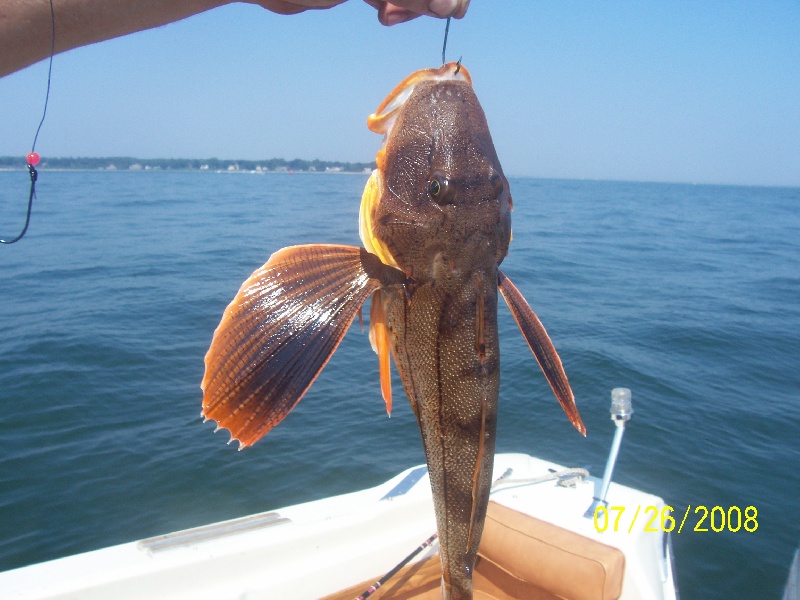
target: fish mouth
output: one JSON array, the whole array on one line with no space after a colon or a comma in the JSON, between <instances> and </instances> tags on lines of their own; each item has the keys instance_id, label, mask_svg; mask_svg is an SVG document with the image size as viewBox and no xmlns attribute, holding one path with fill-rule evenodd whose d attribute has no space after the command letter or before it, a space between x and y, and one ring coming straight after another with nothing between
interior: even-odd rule
<instances>
[{"instance_id":1,"label":"fish mouth","mask_svg":"<svg viewBox=\"0 0 800 600\"><path fill-rule=\"evenodd\" d=\"M420 82L432 80L437 81L465 81L472 87L471 76L466 68L459 63L449 62L440 67L419 70L409 75L395 87L379 106L377 110L367 118L367 125L370 130L376 133L388 135L395 122L400 110L405 102L411 95L414 89Z\"/></svg>"}]
</instances>

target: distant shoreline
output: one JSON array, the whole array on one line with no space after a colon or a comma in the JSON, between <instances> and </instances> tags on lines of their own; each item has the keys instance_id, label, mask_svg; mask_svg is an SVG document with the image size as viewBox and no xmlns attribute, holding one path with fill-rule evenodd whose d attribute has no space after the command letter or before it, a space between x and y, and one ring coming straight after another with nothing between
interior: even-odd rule
<instances>
[{"instance_id":1,"label":"distant shoreline","mask_svg":"<svg viewBox=\"0 0 800 600\"><path fill-rule=\"evenodd\" d=\"M324 175L369 175L373 171L302 171L286 170L288 171L250 170L213 170L183 169L146 169L138 170L74 168L49 168L45 167L48 172L70 172L81 173L99 172L112 173L130 173L134 172L149 173L163 172L168 173L194 173L260 175L273 174L284 174L289 175L293 174ZM28 170L24 167L0 167L0 173L7 172L25 172Z\"/></svg>"},{"instance_id":2,"label":"distant shoreline","mask_svg":"<svg viewBox=\"0 0 800 600\"><path fill-rule=\"evenodd\" d=\"M278 158L258 160L189 159L142 159L131 157L79 157L75 158L49 157L42 160L37 167L41 169L80 171L178 171L268 173L274 172L283 173L303 172L312 173L370 173L376 166L374 162L370 163L295 159L289 160ZM23 157L0 157L0 170L25 170L26 166Z\"/></svg>"}]
</instances>

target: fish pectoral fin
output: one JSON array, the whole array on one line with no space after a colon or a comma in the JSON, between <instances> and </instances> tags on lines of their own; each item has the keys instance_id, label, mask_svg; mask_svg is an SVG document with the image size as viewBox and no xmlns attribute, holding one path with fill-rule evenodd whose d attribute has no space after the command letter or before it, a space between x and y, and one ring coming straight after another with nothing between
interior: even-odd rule
<instances>
[{"instance_id":1,"label":"fish pectoral fin","mask_svg":"<svg viewBox=\"0 0 800 600\"><path fill-rule=\"evenodd\" d=\"M242 447L252 445L283 419L299 401L335 351L366 298L380 286L380 282L368 274L371 263L364 249L346 245L304 245L284 248L272 255L267 263L253 273L242 285L237 295L225 310L205 358L205 373L201 386L204 392L202 415L229 430Z\"/></svg>"},{"instance_id":2,"label":"fish pectoral fin","mask_svg":"<svg viewBox=\"0 0 800 600\"><path fill-rule=\"evenodd\" d=\"M391 416L392 404L392 394L390 364L390 344L384 295L378 289L372 296L370 310L370 323L369 336L372 347L378 356L381 391L388 415Z\"/></svg>"},{"instance_id":3,"label":"fish pectoral fin","mask_svg":"<svg viewBox=\"0 0 800 600\"><path fill-rule=\"evenodd\" d=\"M516 287L502 272L498 270L498 283L500 291L521 331L543 372L555 395L574 427L585 436L586 430L580 416L565 372L557 352L544 327L530 306Z\"/></svg>"}]
</instances>

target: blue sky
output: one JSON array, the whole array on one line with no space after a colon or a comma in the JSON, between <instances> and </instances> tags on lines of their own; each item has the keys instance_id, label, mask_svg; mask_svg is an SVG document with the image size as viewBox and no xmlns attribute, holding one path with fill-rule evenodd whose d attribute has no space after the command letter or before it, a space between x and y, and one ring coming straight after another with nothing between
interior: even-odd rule
<instances>
[{"instance_id":1,"label":"blue sky","mask_svg":"<svg viewBox=\"0 0 800 600\"><path fill-rule=\"evenodd\" d=\"M545 177L800 186L800 3L793 1L584 2L529 0L473 0L466 18L451 25L448 59L463 57L488 118L500 159L508 175ZM354 0L332 10L284 17L250 5L231 5L167 26L65 53L55 57L50 107L36 150L46 156L212 157L257 159L274 157L358 161L372 161L381 139L366 129L365 120L398 81L415 69L439 65L444 22L427 18L386 29L378 24L373 8ZM0 80L0 155L24 155L29 149L44 101L47 61Z\"/></svg>"}]
</instances>

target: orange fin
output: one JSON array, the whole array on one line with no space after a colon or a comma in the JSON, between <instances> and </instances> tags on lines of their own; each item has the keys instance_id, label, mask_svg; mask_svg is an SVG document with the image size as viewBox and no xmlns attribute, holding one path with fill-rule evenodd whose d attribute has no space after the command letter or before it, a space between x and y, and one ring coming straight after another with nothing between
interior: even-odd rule
<instances>
[{"instance_id":1,"label":"orange fin","mask_svg":"<svg viewBox=\"0 0 800 600\"><path fill-rule=\"evenodd\" d=\"M390 352L389 337L387 327L387 318L383 295L379 290L373 293L370 309L370 340L373 348L378 355L380 380L382 396L386 406L387 414L391 417L392 403L392 394L390 364Z\"/></svg>"},{"instance_id":2,"label":"orange fin","mask_svg":"<svg viewBox=\"0 0 800 600\"><path fill-rule=\"evenodd\" d=\"M556 397L575 428L585 436L586 430L576 406L573 394L559 356L544 327L534 312L516 287L502 272L498 270L498 282L500 291L509 307L515 320L541 368Z\"/></svg>"},{"instance_id":3,"label":"orange fin","mask_svg":"<svg viewBox=\"0 0 800 600\"><path fill-rule=\"evenodd\" d=\"M242 447L252 445L283 419L299 401L335 351L366 298L381 285L374 276L377 260L361 248L341 245L306 245L285 248L272 255L267 263L249 277L225 311L205 358L206 371L201 386L204 392L202 415L229 430Z\"/></svg>"}]
</instances>

